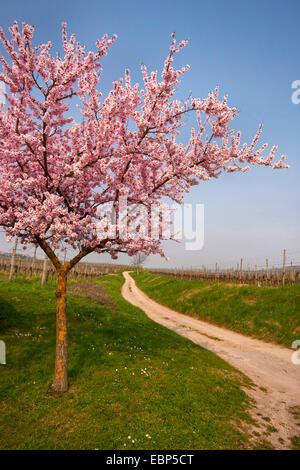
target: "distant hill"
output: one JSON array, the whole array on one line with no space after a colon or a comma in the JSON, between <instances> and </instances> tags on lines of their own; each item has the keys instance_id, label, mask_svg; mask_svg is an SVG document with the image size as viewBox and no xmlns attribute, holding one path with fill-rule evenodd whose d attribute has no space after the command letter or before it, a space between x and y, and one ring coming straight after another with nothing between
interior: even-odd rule
<instances>
[{"instance_id":1,"label":"distant hill","mask_svg":"<svg viewBox=\"0 0 300 470\"><path fill-rule=\"evenodd\" d=\"M23 255L18 253L16 254L16 258L22 259L26 260L24 259L31 259L32 257L27 255ZM11 253L4 252L0 251L0 257L9 258L11 257Z\"/></svg>"}]
</instances>

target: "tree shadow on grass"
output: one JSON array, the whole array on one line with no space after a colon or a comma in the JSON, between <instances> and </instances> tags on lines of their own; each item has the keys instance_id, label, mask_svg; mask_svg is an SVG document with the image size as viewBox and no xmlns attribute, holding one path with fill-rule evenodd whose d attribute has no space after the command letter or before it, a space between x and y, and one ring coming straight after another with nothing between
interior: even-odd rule
<instances>
[{"instance_id":1,"label":"tree shadow on grass","mask_svg":"<svg viewBox=\"0 0 300 470\"><path fill-rule=\"evenodd\" d=\"M0 335L6 334L9 330L18 326L20 322L20 318L19 314L13 305L13 304L7 301L2 298L0 298Z\"/></svg>"}]
</instances>

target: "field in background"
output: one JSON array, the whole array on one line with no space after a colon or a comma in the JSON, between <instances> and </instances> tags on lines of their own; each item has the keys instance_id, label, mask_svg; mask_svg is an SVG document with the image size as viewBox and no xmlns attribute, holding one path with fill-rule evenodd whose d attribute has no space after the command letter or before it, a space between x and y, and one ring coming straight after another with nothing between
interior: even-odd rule
<instances>
[{"instance_id":1,"label":"field in background","mask_svg":"<svg viewBox=\"0 0 300 470\"><path fill-rule=\"evenodd\" d=\"M70 392L60 397L51 395L50 388L53 375L55 347L55 284L50 281L42 288L39 279L18 279L10 283L0 278L0 338L5 341L7 348L7 364L1 366L0 398L1 405L0 422L0 449L234 449L251 448L243 423L248 421L248 399L241 386L249 383L245 377L215 355L153 322L140 310L127 303L119 293L124 278L120 275L104 276L99 281L71 283L68 298L68 314L70 357ZM267 436L257 429L261 448L267 448Z\"/></svg>"},{"instance_id":2,"label":"field in background","mask_svg":"<svg viewBox=\"0 0 300 470\"><path fill-rule=\"evenodd\" d=\"M249 285L276 287L288 285L300 284L300 264L293 262L291 258L287 259L286 250L284 249L281 263L270 264L267 258L264 266L245 266L245 262L242 258L235 268L223 268L217 262L214 269L207 269L204 265L200 268L180 269L147 268L149 272L174 278L184 280L213 281ZM36 250L32 245L29 250L33 256L21 254L22 249L17 250L17 241L15 240L16 255L14 255L14 250L10 253L4 253L0 252L0 272L5 273L10 273L13 278L20 276L29 277L43 277L46 281L48 277L52 280L56 277L56 271L47 257L43 260L36 257ZM75 266L69 273L69 278L77 279L82 278L92 280L109 273L118 273L125 270L134 269L140 270L143 264L147 259L146 255L140 265L137 260L131 259L130 265L125 265L114 263L94 263L82 261ZM70 252L66 250L59 255L62 262L66 262L66 254ZM139 254L143 257L143 253Z\"/></svg>"},{"instance_id":3,"label":"field in background","mask_svg":"<svg viewBox=\"0 0 300 470\"><path fill-rule=\"evenodd\" d=\"M226 269L220 269L217 264L215 269L208 269L204 267L200 269L149 269L149 271L158 275L172 277L183 280L190 280L223 282L250 285L276 287L288 285L300 284L300 266L296 266L292 265L288 267L284 266L280 268L266 268L258 267L245 269L240 262L236 268Z\"/></svg>"},{"instance_id":4,"label":"field in background","mask_svg":"<svg viewBox=\"0 0 300 470\"><path fill-rule=\"evenodd\" d=\"M56 271L49 259L43 260L30 257L17 255L11 269L11 255L0 254L0 272L4 275L8 275L8 274L12 268L13 274L13 278L23 277L27 278L36 277L42 277L44 270L47 279L53 280L56 276ZM96 279L106 274L114 274L130 268L129 266L118 264L106 264L86 262L80 262L70 271L68 277L72 279Z\"/></svg>"},{"instance_id":5,"label":"field in background","mask_svg":"<svg viewBox=\"0 0 300 470\"><path fill-rule=\"evenodd\" d=\"M142 271L139 275L132 273L138 286L153 299L179 312L231 329L240 333L255 337L269 342L273 342L291 347L293 341L300 338L300 284L277 287L259 287L251 285L238 285L234 284L182 279L177 279L173 277L164 276Z\"/></svg>"}]
</instances>

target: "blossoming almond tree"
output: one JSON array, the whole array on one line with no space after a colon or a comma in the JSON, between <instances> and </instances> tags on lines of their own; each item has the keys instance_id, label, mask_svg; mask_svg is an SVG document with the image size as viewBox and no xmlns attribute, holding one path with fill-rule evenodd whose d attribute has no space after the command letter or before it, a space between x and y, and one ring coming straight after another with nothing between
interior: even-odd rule
<instances>
[{"instance_id":1,"label":"blossoming almond tree","mask_svg":"<svg viewBox=\"0 0 300 470\"><path fill-rule=\"evenodd\" d=\"M190 97L182 103L173 97L180 78L189 67L178 69L173 68L174 57L188 42L177 43L174 34L160 78L156 72L148 72L146 66L142 66L143 87L131 84L130 72L126 69L124 80L115 81L107 97L103 98L99 90L99 82L102 72L101 61L116 38L105 36L96 42L95 52L87 52L75 39L74 34L67 38L66 23L62 24L62 54L51 55L51 41L37 46L33 45L34 28L24 22L21 27L14 21L9 40L0 28L0 35L4 48L0 59L2 66L0 81L5 84L5 102L0 109L0 224L5 228L8 239L17 236L24 245L32 243L44 250L56 269L58 280L57 290L56 353L53 391L64 392L68 389L67 365L68 361L66 307L66 289L68 272L83 258L92 252L109 253L115 259L119 251L133 255L141 251L146 254L162 252L159 240L155 240L140 227L138 236L121 236L118 227L112 237L104 217L99 219L99 209L108 205L118 212L121 196L126 198L129 209L141 204L149 211L152 204L160 204L165 196L178 203L182 203L184 194L191 186L218 176L223 172L246 171L251 163L279 168L286 167L283 155L278 163L273 163L276 145L263 157L266 145L254 150L261 133L261 126L251 144L240 145L241 133L230 130L230 123L237 114L237 110L228 106L226 97L220 101L217 88L204 99ZM195 113L197 124L191 131L189 140L185 145L178 140L186 113ZM76 250L76 256L68 262L62 263L55 252L67 244ZM71 99L77 101L79 122L72 117ZM99 222L103 229L99 235Z\"/></svg>"}]
</instances>

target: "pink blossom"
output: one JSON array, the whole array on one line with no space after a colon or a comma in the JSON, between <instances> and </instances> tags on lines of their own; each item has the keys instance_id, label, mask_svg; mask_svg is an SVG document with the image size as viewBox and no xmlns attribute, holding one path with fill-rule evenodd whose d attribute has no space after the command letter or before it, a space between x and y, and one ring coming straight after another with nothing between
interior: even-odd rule
<instances>
[{"instance_id":1,"label":"pink blossom","mask_svg":"<svg viewBox=\"0 0 300 470\"><path fill-rule=\"evenodd\" d=\"M43 249L47 246L53 251L66 243L79 250L83 257L91 251L108 252L115 259L120 251L132 255L141 250L146 253L163 253L159 240L153 240L145 226L132 215L128 222L137 224L139 236L133 238L109 237L100 240L96 231L99 220L99 208L108 203L117 210L120 196L126 196L129 208L141 204L149 210L152 204L160 204L165 195L180 204L185 193L190 191L191 186L218 176L223 172L245 171L253 164L266 165L275 168L285 168L285 155L274 165L276 146L263 158L266 144L255 151L262 130L261 126L250 145L244 144L240 147L241 131L235 132L229 126L238 113L235 107L229 107L226 96L220 100L218 87L203 100L190 96L184 103L174 98L180 79L190 66L174 69L174 56L188 44L186 40L178 43L172 33L170 51L164 63L161 76L155 71L149 72L144 64L141 68L143 87L132 83L129 69L125 71L125 78L115 82L105 99L98 90L102 72L102 60L116 39L116 34L110 38L106 35L96 42L96 51L85 52L84 47L77 43L74 35L68 38L66 24L62 22L62 41L64 53L62 57L52 53L51 42L34 47L32 43L34 28L24 22L21 28L15 21L10 29L11 39L7 39L0 27L0 36L9 60L0 54L1 67L0 81L6 85L5 97L6 105L0 107L0 225L4 226L9 239L14 236L21 238L22 242L39 244ZM198 128L191 130L190 138L185 146L179 139L186 113L197 113ZM78 105L83 119L76 123L70 115L70 100ZM107 225L103 214L103 228Z\"/></svg>"}]
</instances>

